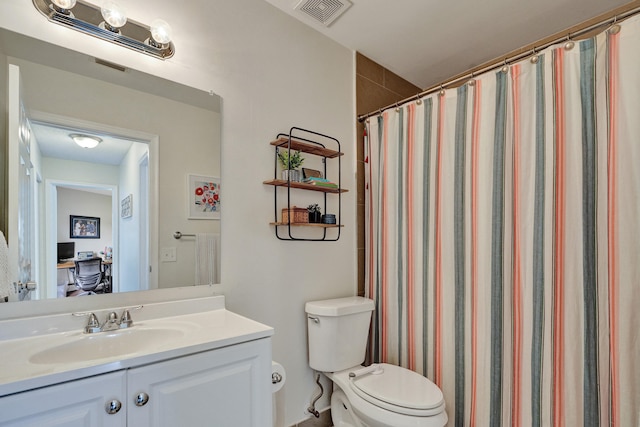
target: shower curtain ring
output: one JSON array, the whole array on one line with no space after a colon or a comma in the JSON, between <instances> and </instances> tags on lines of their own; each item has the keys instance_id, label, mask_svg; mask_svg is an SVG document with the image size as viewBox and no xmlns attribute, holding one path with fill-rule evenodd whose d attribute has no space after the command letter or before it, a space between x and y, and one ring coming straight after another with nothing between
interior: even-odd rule
<instances>
[{"instance_id":1,"label":"shower curtain ring","mask_svg":"<svg viewBox=\"0 0 640 427\"><path fill-rule=\"evenodd\" d=\"M395 110L398 114L400 111L400 109L398 105L398 102L396 102L395 105L396 109L395 107Z\"/></svg>"},{"instance_id":2,"label":"shower curtain ring","mask_svg":"<svg viewBox=\"0 0 640 427\"><path fill-rule=\"evenodd\" d=\"M507 59L505 56L504 60L504 64L501 70L503 73L507 73L509 69L509 65L507 63Z\"/></svg>"},{"instance_id":3,"label":"shower curtain ring","mask_svg":"<svg viewBox=\"0 0 640 427\"><path fill-rule=\"evenodd\" d=\"M618 33L619 32L621 28L619 24L617 24L617 15L615 16L612 24L608 31L609 33L610 34L614 35Z\"/></svg>"},{"instance_id":4,"label":"shower curtain ring","mask_svg":"<svg viewBox=\"0 0 640 427\"><path fill-rule=\"evenodd\" d=\"M531 63L536 64L538 62L539 58L537 54L536 53L535 46L532 50L532 55L531 60L530 58Z\"/></svg>"},{"instance_id":5,"label":"shower curtain ring","mask_svg":"<svg viewBox=\"0 0 640 427\"><path fill-rule=\"evenodd\" d=\"M444 96L446 92L445 91L444 86L443 88L443 84L440 84L440 90L439 94L440 96Z\"/></svg>"},{"instance_id":6,"label":"shower curtain ring","mask_svg":"<svg viewBox=\"0 0 640 427\"><path fill-rule=\"evenodd\" d=\"M569 32L566 39L567 41L564 46L564 49L567 50L571 50L575 45L575 43L571 40L570 33L571 32Z\"/></svg>"},{"instance_id":7,"label":"shower curtain ring","mask_svg":"<svg viewBox=\"0 0 640 427\"><path fill-rule=\"evenodd\" d=\"M468 80L468 85L470 86L474 86L475 84L475 74L473 70L471 73L471 77L469 81Z\"/></svg>"},{"instance_id":8,"label":"shower curtain ring","mask_svg":"<svg viewBox=\"0 0 640 427\"><path fill-rule=\"evenodd\" d=\"M421 105L422 103L422 101L420 97L421 96L421 92L420 91L417 95L416 93L416 100L417 98L416 103L417 105Z\"/></svg>"}]
</instances>

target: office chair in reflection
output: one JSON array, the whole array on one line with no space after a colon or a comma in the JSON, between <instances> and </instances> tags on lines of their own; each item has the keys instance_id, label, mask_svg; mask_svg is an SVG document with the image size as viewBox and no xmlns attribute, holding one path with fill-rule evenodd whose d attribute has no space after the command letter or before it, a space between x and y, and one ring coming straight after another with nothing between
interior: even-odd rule
<instances>
[{"instance_id":1,"label":"office chair in reflection","mask_svg":"<svg viewBox=\"0 0 640 427\"><path fill-rule=\"evenodd\" d=\"M101 258L91 258L93 259L81 260L76 260L75 263L74 282L77 288L82 292L78 295L89 295L104 292L104 277Z\"/></svg>"}]
</instances>

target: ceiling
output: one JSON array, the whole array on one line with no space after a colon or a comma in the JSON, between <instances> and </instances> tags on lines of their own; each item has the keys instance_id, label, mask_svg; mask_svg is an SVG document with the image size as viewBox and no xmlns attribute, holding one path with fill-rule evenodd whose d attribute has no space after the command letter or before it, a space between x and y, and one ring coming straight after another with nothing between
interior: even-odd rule
<instances>
[{"instance_id":1,"label":"ceiling","mask_svg":"<svg viewBox=\"0 0 640 427\"><path fill-rule=\"evenodd\" d=\"M50 157L62 159L119 166L134 142L130 140L95 132L89 132L82 130L48 123L32 121L31 124L32 131L38 143L39 148L43 157ZM99 145L91 149L79 147L68 134L79 133L101 137L102 141Z\"/></svg>"},{"instance_id":2,"label":"ceiling","mask_svg":"<svg viewBox=\"0 0 640 427\"><path fill-rule=\"evenodd\" d=\"M121 164L134 141L99 132L89 131L63 125L30 120L31 130L37 142L41 155L46 157L116 166ZM74 133L80 133L93 136L97 136L103 140L99 145L91 149L79 147L69 135ZM110 196L112 191L86 185L60 184L60 187Z\"/></svg>"},{"instance_id":3,"label":"ceiling","mask_svg":"<svg viewBox=\"0 0 640 427\"><path fill-rule=\"evenodd\" d=\"M482 2L475 0L352 0L353 5L327 28L304 13L294 9L300 0L265 0L348 48L357 51L419 87L425 89L482 64L628 3L628 0L489 0ZM330 4L331 0L318 0Z\"/></svg>"}]
</instances>

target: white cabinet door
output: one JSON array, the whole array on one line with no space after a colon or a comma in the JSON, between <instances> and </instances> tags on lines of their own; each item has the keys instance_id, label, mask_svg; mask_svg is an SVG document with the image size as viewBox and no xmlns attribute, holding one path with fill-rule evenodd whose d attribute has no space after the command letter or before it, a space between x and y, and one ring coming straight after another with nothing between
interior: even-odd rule
<instances>
[{"instance_id":1,"label":"white cabinet door","mask_svg":"<svg viewBox=\"0 0 640 427\"><path fill-rule=\"evenodd\" d=\"M126 410L125 403L122 399L126 392L125 372L121 371L66 383L25 392L0 398L0 425L6 427L121 427L126 425ZM106 405L112 401L118 401L122 402L122 407L116 414L107 414Z\"/></svg>"},{"instance_id":2,"label":"white cabinet door","mask_svg":"<svg viewBox=\"0 0 640 427\"><path fill-rule=\"evenodd\" d=\"M262 339L227 347L128 370L128 426L173 427L177 426L256 427L271 425L271 394L270 390L271 354L270 339ZM140 396L140 404L148 397L148 401L141 406L136 406L135 401Z\"/></svg>"}]
</instances>

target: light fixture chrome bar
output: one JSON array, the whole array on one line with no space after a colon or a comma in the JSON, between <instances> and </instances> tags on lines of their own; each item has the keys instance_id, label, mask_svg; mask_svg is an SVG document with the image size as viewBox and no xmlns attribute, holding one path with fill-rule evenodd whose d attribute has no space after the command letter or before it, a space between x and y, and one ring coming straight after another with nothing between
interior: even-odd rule
<instances>
[{"instance_id":1,"label":"light fixture chrome bar","mask_svg":"<svg viewBox=\"0 0 640 427\"><path fill-rule=\"evenodd\" d=\"M33 0L34 6L50 21L118 45L161 59L170 58L175 52L173 41L162 45L148 43L151 38L150 27L132 20L128 19L126 24L116 32L106 29L102 26L103 20L100 8L82 0L78 0L74 8L65 13L54 6L50 0Z\"/></svg>"}]
</instances>

